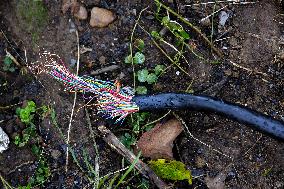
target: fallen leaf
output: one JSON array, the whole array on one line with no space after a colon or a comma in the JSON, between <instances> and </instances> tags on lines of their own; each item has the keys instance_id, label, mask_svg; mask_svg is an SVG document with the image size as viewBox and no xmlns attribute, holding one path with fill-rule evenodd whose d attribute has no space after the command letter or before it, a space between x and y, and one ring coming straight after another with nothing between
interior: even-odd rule
<instances>
[{"instance_id":1,"label":"fallen leaf","mask_svg":"<svg viewBox=\"0 0 284 189\"><path fill-rule=\"evenodd\" d=\"M163 124L158 124L151 130L147 132L145 132L137 142L138 150L141 150L144 157L149 157L152 159L173 159L173 155L172 150L173 146L173 142L176 138L182 131L183 130L181 122L176 119L172 119Z\"/></svg>"}]
</instances>

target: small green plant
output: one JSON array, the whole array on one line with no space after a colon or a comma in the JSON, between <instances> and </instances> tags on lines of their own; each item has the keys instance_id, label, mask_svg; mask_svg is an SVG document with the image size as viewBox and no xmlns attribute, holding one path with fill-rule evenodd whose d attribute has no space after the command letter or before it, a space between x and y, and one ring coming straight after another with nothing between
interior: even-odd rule
<instances>
[{"instance_id":1,"label":"small green plant","mask_svg":"<svg viewBox=\"0 0 284 189\"><path fill-rule=\"evenodd\" d=\"M13 63L12 59L8 56L6 56L3 62L4 66L3 64L3 69L4 71L15 72L16 68Z\"/></svg>"},{"instance_id":2,"label":"small green plant","mask_svg":"<svg viewBox=\"0 0 284 189\"><path fill-rule=\"evenodd\" d=\"M42 158L39 161L39 163L34 175L35 176L31 178L30 182L32 186L39 185L43 184L48 178L49 177L51 173L50 174L50 170L46 161L46 159Z\"/></svg>"},{"instance_id":3,"label":"small green plant","mask_svg":"<svg viewBox=\"0 0 284 189\"><path fill-rule=\"evenodd\" d=\"M164 16L166 17L163 17L161 21L162 25L163 25L169 29L176 37L179 41L180 43L184 42L184 41L189 39L190 37L189 35L179 23L175 21L170 20L169 16Z\"/></svg>"},{"instance_id":4,"label":"small green plant","mask_svg":"<svg viewBox=\"0 0 284 189\"><path fill-rule=\"evenodd\" d=\"M157 175L164 179L172 180L174 181L183 180L187 180L189 184L192 184L192 179L191 172L188 170L187 170L185 166L182 162L174 160L167 161L164 159L159 159L157 160L153 160L149 161L149 165Z\"/></svg>"},{"instance_id":5,"label":"small green plant","mask_svg":"<svg viewBox=\"0 0 284 189\"><path fill-rule=\"evenodd\" d=\"M136 39L134 43L134 45L137 49L138 50L135 54L133 58L131 54L126 57L124 61L127 64L131 64L133 60L133 64L143 64L145 61L145 54L144 56L143 51L145 47L144 41L141 39Z\"/></svg>"},{"instance_id":6,"label":"small green plant","mask_svg":"<svg viewBox=\"0 0 284 189\"><path fill-rule=\"evenodd\" d=\"M42 155L42 148L41 148L37 145L33 145L31 149L32 149L33 154L37 157L38 161L38 164L33 176L29 179L28 184L25 186L20 186L17 188L22 189L30 189L43 184L49 177L51 174L50 169L47 163L47 159L43 156Z\"/></svg>"},{"instance_id":7,"label":"small green plant","mask_svg":"<svg viewBox=\"0 0 284 189\"><path fill-rule=\"evenodd\" d=\"M27 128L23 130L22 135L23 136L17 135L15 136L14 143L15 144L19 147L23 147L24 146L28 143L30 139L36 137L36 129L34 125L32 125Z\"/></svg>"},{"instance_id":8,"label":"small green plant","mask_svg":"<svg viewBox=\"0 0 284 189\"><path fill-rule=\"evenodd\" d=\"M33 138L38 138L36 133L36 129L34 123L32 122L34 118L34 115L36 111L36 106L34 102L32 101L28 101L26 106L23 108L18 108L16 109L16 113L19 117L22 123L27 124L25 125L29 126L22 131L22 135L16 135L14 141L14 142L17 146L22 147L26 145L32 137Z\"/></svg>"},{"instance_id":9,"label":"small green plant","mask_svg":"<svg viewBox=\"0 0 284 189\"><path fill-rule=\"evenodd\" d=\"M140 185L137 186L138 189L149 189L150 188L150 184L149 180L148 180L144 178L142 178L141 181Z\"/></svg>"},{"instance_id":10,"label":"small green plant","mask_svg":"<svg viewBox=\"0 0 284 189\"><path fill-rule=\"evenodd\" d=\"M138 80L143 83L146 82L149 84L153 84L157 82L158 78L158 76L162 73L165 68L163 65L156 65L156 68L155 66L153 73L151 70L150 72L146 69L139 70L137 73Z\"/></svg>"},{"instance_id":11,"label":"small green plant","mask_svg":"<svg viewBox=\"0 0 284 189\"><path fill-rule=\"evenodd\" d=\"M131 149L131 146L135 144L137 140L138 135L142 132L146 130L150 127L154 127L153 126L151 123L148 127L143 128L143 124L144 126L147 122L150 116L150 113L146 112L142 112L140 113L134 113L131 118L128 119L128 123L131 125L132 129L132 133L125 133L120 137L120 141L129 149Z\"/></svg>"},{"instance_id":12,"label":"small green plant","mask_svg":"<svg viewBox=\"0 0 284 189\"><path fill-rule=\"evenodd\" d=\"M33 123L32 122L32 121L34 117L34 114L36 110L36 106L34 102L32 101L28 101L26 107L22 108L18 108L16 109L16 113L19 117L21 121L22 122L28 125Z\"/></svg>"},{"instance_id":13,"label":"small green plant","mask_svg":"<svg viewBox=\"0 0 284 189\"><path fill-rule=\"evenodd\" d=\"M144 95L147 94L147 90L148 91L146 87L144 86L138 86L135 90L136 93L140 95Z\"/></svg>"},{"instance_id":14,"label":"small green plant","mask_svg":"<svg viewBox=\"0 0 284 189\"><path fill-rule=\"evenodd\" d=\"M39 142L40 137L36 131L36 128L33 122L34 120L35 113L37 113L43 118L45 118L50 111L50 108L47 106L43 106L39 108L36 108L36 106L35 102L31 101L27 101L26 106L25 106L21 108L20 107L16 109L16 113L22 123L24 123L28 127L23 130L21 135L16 135L14 142L17 146L22 147L28 144L28 142L32 139L34 139L36 143L31 145L31 149L32 153L36 156L38 160L38 164L34 174L29 180L27 185L25 186L20 186L17 188L24 189L28 189L33 188L36 186L42 185L48 178L51 175L50 170L47 163L47 159L43 156L43 149L40 147Z\"/></svg>"},{"instance_id":15,"label":"small green plant","mask_svg":"<svg viewBox=\"0 0 284 189\"><path fill-rule=\"evenodd\" d=\"M135 144L137 140L136 137L128 133L125 133L124 135L120 137L120 141L123 143L126 148L131 149L131 146Z\"/></svg>"}]
</instances>

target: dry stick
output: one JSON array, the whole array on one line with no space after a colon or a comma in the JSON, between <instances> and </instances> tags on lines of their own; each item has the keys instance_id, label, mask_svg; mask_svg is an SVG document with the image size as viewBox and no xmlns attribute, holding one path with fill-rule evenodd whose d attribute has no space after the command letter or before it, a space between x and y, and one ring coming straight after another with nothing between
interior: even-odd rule
<instances>
[{"instance_id":1,"label":"dry stick","mask_svg":"<svg viewBox=\"0 0 284 189\"><path fill-rule=\"evenodd\" d=\"M8 56L20 69L22 66L20 64L12 54L11 56L11 52L10 54L6 49L6 56Z\"/></svg>"},{"instance_id":2,"label":"dry stick","mask_svg":"<svg viewBox=\"0 0 284 189\"><path fill-rule=\"evenodd\" d=\"M151 40L154 44L162 53L163 54L172 62L172 64L176 65L180 70L190 77L190 74L187 72L176 62L161 48L163 47L159 47L161 46L152 38L150 33L143 27L139 24L138 25L143 31L149 35Z\"/></svg>"},{"instance_id":3,"label":"dry stick","mask_svg":"<svg viewBox=\"0 0 284 189\"><path fill-rule=\"evenodd\" d=\"M199 28L195 26L184 18L170 8L165 5L158 0L155 0L156 4L157 3L172 14L178 18L192 29L199 35L201 36L201 37L208 45L218 56L222 58L223 57L223 53L211 43L209 39L203 34Z\"/></svg>"},{"instance_id":4,"label":"dry stick","mask_svg":"<svg viewBox=\"0 0 284 189\"><path fill-rule=\"evenodd\" d=\"M227 3L235 5L242 5L253 4L258 3L258 1L252 2L254 1L248 2L241 2L238 0L227 0L225 1L217 1L207 2L195 4L187 5L183 5L186 7L198 6L203 5L207 6L208 5L218 3Z\"/></svg>"},{"instance_id":5,"label":"dry stick","mask_svg":"<svg viewBox=\"0 0 284 189\"><path fill-rule=\"evenodd\" d=\"M133 74L133 89L135 90L136 85L135 78L136 77L135 74L134 62L133 57L133 39L134 33L136 29L138 23L143 12L148 9L148 5L147 7L141 10L138 16L138 19L137 19L132 31L130 38L130 47L129 45L130 51L131 62Z\"/></svg>"},{"instance_id":6,"label":"dry stick","mask_svg":"<svg viewBox=\"0 0 284 189\"><path fill-rule=\"evenodd\" d=\"M238 64L233 62L234 61L229 61L229 63L230 63L234 66L236 67L244 70L250 72L257 74L259 74L263 76L268 77L268 73L267 75L266 73L255 70L250 69L242 66Z\"/></svg>"},{"instance_id":7,"label":"dry stick","mask_svg":"<svg viewBox=\"0 0 284 189\"><path fill-rule=\"evenodd\" d=\"M102 125L98 127L98 130L101 132L103 136L103 140L110 146L120 154L125 157L128 161L132 163L136 158L136 156L122 144L116 136L108 129L104 126ZM165 189L170 188L169 186L156 175L150 167L146 164L140 160L139 159L135 165L135 168L141 173L145 176L150 178L156 185L159 189Z\"/></svg>"},{"instance_id":8,"label":"dry stick","mask_svg":"<svg viewBox=\"0 0 284 189\"><path fill-rule=\"evenodd\" d=\"M74 112L75 107L76 105L77 95L77 91L75 91L73 103L73 105L70 117L68 128L67 134L67 138L66 145L67 143L66 157L65 172L69 171L68 170L68 166L69 160L68 162L69 154L69 148L70 134L71 128ZM78 75L79 69L80 53L79 41L78 30L76 30L77 46L77 62L76 75Z\"/></svg>"}]
</instances>

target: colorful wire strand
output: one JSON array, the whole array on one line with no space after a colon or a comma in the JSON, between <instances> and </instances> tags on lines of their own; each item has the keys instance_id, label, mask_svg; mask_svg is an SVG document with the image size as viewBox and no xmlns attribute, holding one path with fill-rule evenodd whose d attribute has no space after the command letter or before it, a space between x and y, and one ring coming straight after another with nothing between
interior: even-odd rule
<instances>
[{"instance_id":1,"label":"colorful wire strand","mask_svg":"<svg viewBox=\"0 0 284 189\"><path fill-rule=\"evenodd\" d=\"M100 80L87 76L78 76L70 72L66 67L63 62L58 55L49 53L50 52L44 52L41 56L41 60L43 57L46 61L38 61L32 65L32 69L34 72L41 73L43 72L48 74L65 85L66 90L71 91L75 91L85 93L90 93L94 94L97 99L97 103L94 105L97 107L98 113L101 113L106 119L110 118L112 119L117 118L116 122L120 122L129 114L139 111L138 107L135 103L131 101L134 95L133 90L129 87L124 87L119 90L114 82Z\"/></svg>"}]
</instances>

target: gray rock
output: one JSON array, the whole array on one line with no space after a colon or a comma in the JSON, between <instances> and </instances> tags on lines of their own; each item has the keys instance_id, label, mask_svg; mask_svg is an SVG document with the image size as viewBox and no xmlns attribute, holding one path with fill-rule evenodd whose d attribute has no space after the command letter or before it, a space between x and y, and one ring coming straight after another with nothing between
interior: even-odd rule
<instances>
[{"instance_id":1,"label":"gray rock","mask_svg":"<svg viewBox=\"0 0 284 189\"><path fill-rule=\"evenodd\" d=\"M10 141L8 136L0 126L0 153L4 152L3 151L8 149L8 144L9 146Z\"/></svg>"},{"instance_id":2,"label":"gray rock","mask_svg":"<svg viewBox=\"0 0 284 189\"><path fill-rule=\"evenodd\" d=\"M225 26L225 24L228 19L230 15L231 14L229 14L225 11L221 11L219 15L219 25L221 26Z\"/></svg>"}]
</instances>

